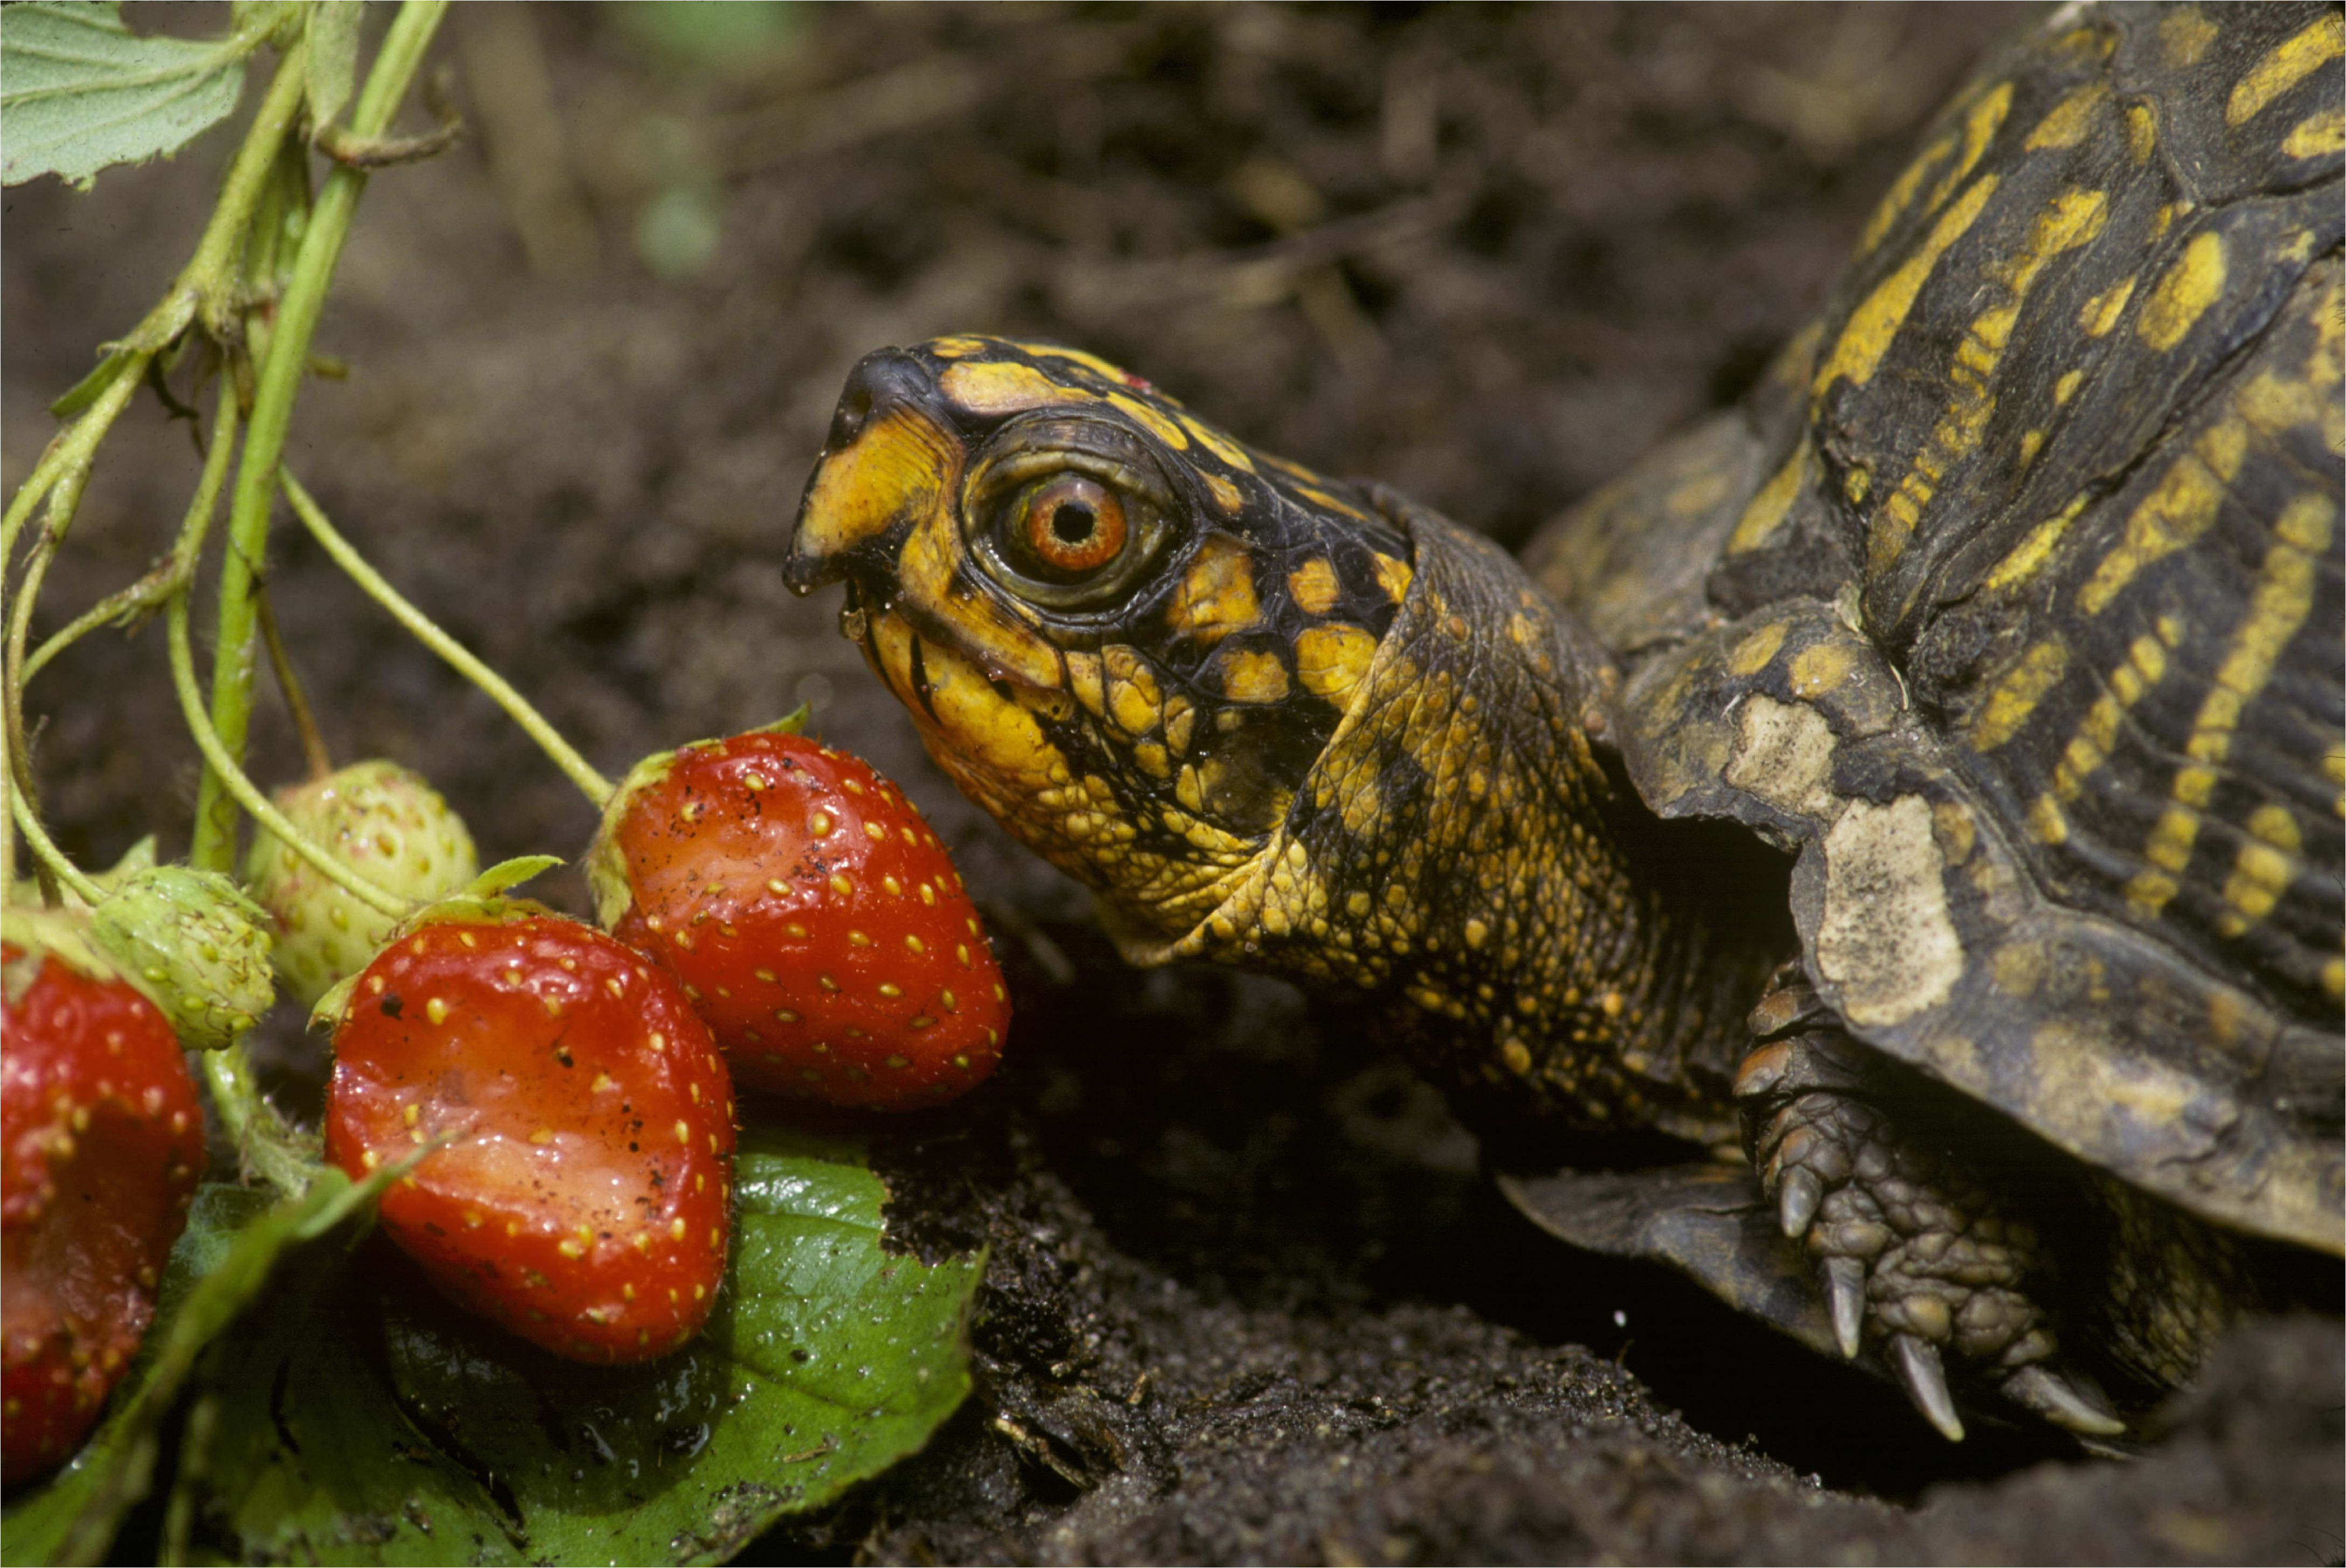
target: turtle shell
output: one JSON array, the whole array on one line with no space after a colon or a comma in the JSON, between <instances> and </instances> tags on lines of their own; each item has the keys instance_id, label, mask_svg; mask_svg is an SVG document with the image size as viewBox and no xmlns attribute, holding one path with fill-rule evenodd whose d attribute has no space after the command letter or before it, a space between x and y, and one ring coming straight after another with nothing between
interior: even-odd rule
<instances>
[{"instance_id":1,"label":"turtle shell","mask_svg":"<svg viewBox=\"0 0 2346 1568\"><path fill-rule=\"evenodd\" d=\"M1684 437L1542 534L1528 564L1622 660L1616 736L1634 786L1663 817L1728 817L1798 853L1790 896L1810 978L1858 1036L2012 1116L2055 1144L2214 1221L2334 1252L2341 1250L2341 1011L2346 736L2341 736L2341 241L2346 21L2334 7L2066 8L1957 99L1866 227L1852 269L1746 404Z\"/></svg>"}]
</instances>

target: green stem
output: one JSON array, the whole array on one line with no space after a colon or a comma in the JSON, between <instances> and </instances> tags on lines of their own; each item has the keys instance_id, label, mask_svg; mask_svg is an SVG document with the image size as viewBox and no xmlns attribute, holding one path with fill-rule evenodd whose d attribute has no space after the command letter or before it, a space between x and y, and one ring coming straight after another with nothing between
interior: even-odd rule
<instances>
[{"instance_id":1,"label":"green stem","mask_svg":"<svg viewBox=\"0 0 2346 1568\"><path fill-rule=\"evenodd\" d=\"M50 838L26 797L20 791L11 791L9 802L10 812L18 830L22 831L35 855L59 882L86 902L93 906L105 897L105 891L70 862Z\"/></svg>"},{"instance_id":2,"label":"green stem","mask_svg":"<svg viewBox=\"0 0 2346 1568\"><path fill-rule=\"evenodd\" d=\"M228 773L239 766L248 736L258 640L254 586L265 555L276 474L323 301L368 176L362 171L341 166L329 177L311 214L278 311L256 386L250 426L233 494L219 599L209 725L229 767L212 760L199 787L190 860L199 869L229 871L235 862L238 798ZM447 0L405 0L383 40L352 117L353 134L380 136L407 88L444 10ZM184 600L174 610L184 619Z\"/></svg>"},{"instance_id":3,"label":"green stem","mask_svg":"<svg viewBox=\"0 0 2346 1568\"><path fill-rule=\"evenodd\" d=\"M223 1049L200 1053L201 1066L230 1142L238 1149L244 1166L291 1196L304 1192L319 1166L301 1151L302 1135L286 1123L260 1090L241 1042Z\"/></svg>"},{"instance_id":4,"label":"green stem","mask_svg":"<svg viewBox=\"0 0 2346 1568\"><path fill-rule=\"evenodd\" d=\"M615 790L612 782L597 771L501 676L438 626L395 590L342 535L289 470L280 473L282 486L296 514L327 554L370 596L389 612L409 632L484 692L539 745L547 757L600 809Z\"/></svg>"},{"instance_id":5,"label":"green stem","mask_svg":"<svg viewBox=\"0 0 2346 1568\"><path fill-rule=\"evenodd\" d=\"M375 910L396 920L404 918L415 905L382 889L315 845L260 792L230 755L206 713L195 675L189 630L188 595L184 591L172 598L168 612L172 673L187 724L206 760L209 776L220 779L225 796L319 871Z\"/></svg>"}]
</instances>

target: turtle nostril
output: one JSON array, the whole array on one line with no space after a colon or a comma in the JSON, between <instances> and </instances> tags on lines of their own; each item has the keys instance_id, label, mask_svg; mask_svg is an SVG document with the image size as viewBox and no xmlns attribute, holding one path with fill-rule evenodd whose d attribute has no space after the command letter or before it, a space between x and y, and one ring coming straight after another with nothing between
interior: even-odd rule
<instances>
[{"instance_id":1,"label":"turtle nostril","mask_svg":"<svg viewBox=\"0 0 2346 1568\"><path fill-rule=\"evenodd\" d=\"M872 399L870 387L859 379L850 382L838 405L825 439L824 449L827 453L839 452L853 442L868 421L872 406Z\"/></svg>"},{"instance_id":2,"label":"turtle nostril","mask_svg":"<svg viewBox=\"0 0 2346 1568\"><path fill-rule=\"evenodd\" d=\"M851 372L825 439L825 453L838 453L852 444L876 415L884 416L890 408L901 403L919 402L932 388L930 379L918 360L901 350L884 349L866 356Z\"/></svg>"}]
</instances>

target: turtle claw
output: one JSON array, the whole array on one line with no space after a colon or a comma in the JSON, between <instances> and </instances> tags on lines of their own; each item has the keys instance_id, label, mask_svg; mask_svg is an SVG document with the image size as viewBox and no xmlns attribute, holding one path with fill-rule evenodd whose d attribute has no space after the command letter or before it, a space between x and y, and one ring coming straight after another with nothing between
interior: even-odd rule
<instances>
[{"instance_id":1,"label":"turtle claw","mask_svg":"<svg viewBox=\"0 0 2346 1568\"><path fill-rule=\"evenodd\" d=\"M2004 1396L2055 1425L2084 1436L2108 1437L2122 1435L2127 1428L2100 1400L2097 1392L2039 1364L2024 1368L2003 1382Z\"/></svg>"},{"instance_id":2,"label":"turtle claw","mask_svg":"<svg viewBox=\"0 0 2346 1568\"><path fill-rule=\"evenodd\" d=\"M1966 1434L1955 1410L1938 1347L1912 1334L1898 1334L1892 1340L1892 1362L1900 1380L1919 1410L1950 1441L1962 1441Z\"/></svg>"},{"instance_id":3,"label":"turtle claw","mask_svg":"<svg viewBox=\"0 0 2346 1568\"><path fill-rule=\"evenodd\" d=\"M1778 1195L1780 1223L1784 1235L1793 1240L1800 1240L1808 1230L1823 1196L1823 1186L1817 1176L1806 1168L1796 1167L1784 1173Z\"/></svg>"},{"instance_id":4,"label":"turtle claw","mask_svg":"<svg viewBox=\"0 0 2346 1568\"><path fill-rule=\"evenodd\" d=\"M1838 1257L1825 1260L1823 1272L1835 1342L1844 1359L1855 1359L1861 1348L1865 1306L1865 1265L1852 1257Z\"/></svg>"}]
</instances>

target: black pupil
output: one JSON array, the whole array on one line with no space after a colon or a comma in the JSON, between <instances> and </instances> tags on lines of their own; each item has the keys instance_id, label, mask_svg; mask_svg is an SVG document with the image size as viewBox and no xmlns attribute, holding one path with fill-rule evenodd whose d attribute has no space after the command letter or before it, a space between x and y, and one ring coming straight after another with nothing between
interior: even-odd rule
<instances>
[{"instance_id":1,"label":"black pupil","mask_svg":"<svg viewBox=\"0 0 2346 1568\"><path fill-rule=\"evenodd\" d=\"M1094 530L1096 520L1092 508L1076 503L1062 503L1054 512L1051 524L1054 535L1064 544L1076 545L1088 540Z\"/></svg>"}]
</instances>

